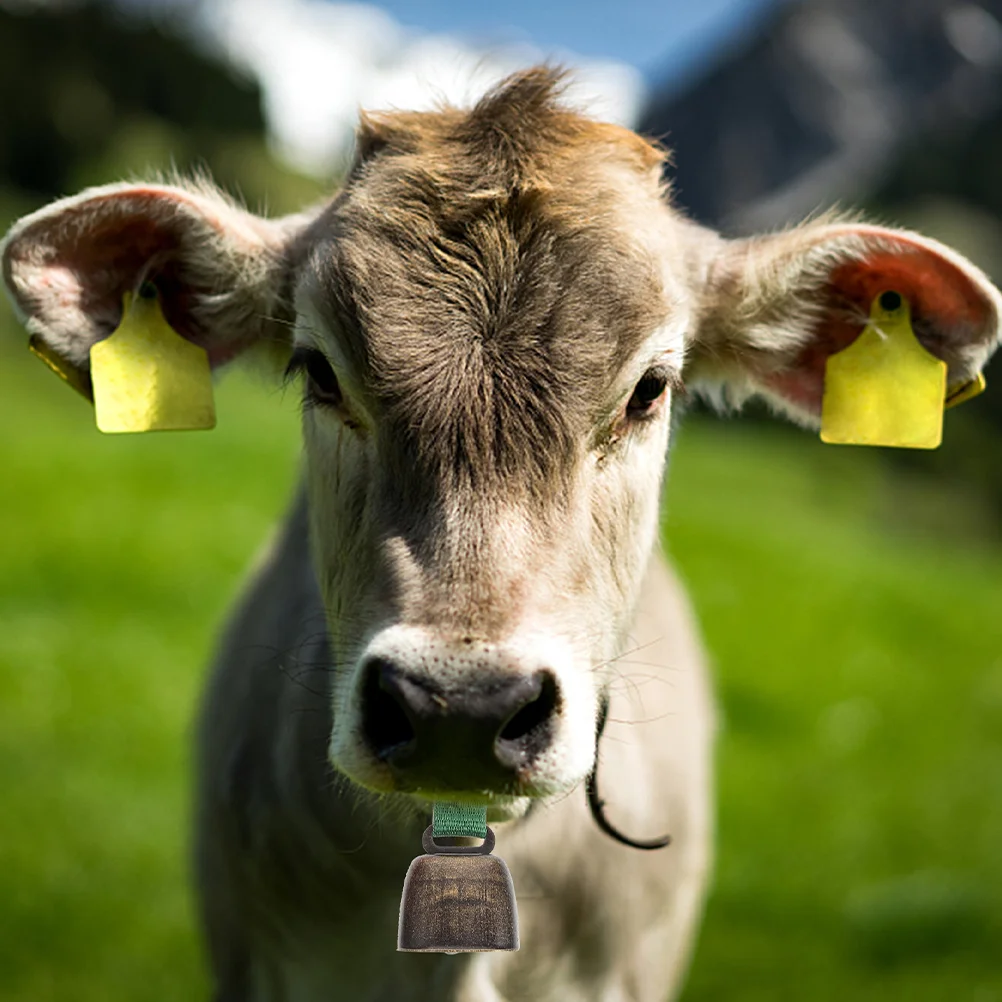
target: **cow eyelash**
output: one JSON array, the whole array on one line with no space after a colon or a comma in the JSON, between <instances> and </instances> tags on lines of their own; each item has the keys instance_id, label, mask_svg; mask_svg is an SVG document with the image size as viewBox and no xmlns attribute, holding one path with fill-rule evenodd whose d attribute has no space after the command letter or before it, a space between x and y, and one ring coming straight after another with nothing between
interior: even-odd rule
<instances>
[{"instance_id":1,"label":"cow eyelash","mask_svg":"<svg viewBox=\"0 0 1002 1002\"><path fill-rule=\"evenodd\" d=\"M333 369L325 355L315 348L300 347L295 349L286 368L285 375L286 380L290 380L300 373L306 373L306 390L308 397L312 403L333 407L340 407L344 402L340 384Z\"/></svg>"}]
</instances>

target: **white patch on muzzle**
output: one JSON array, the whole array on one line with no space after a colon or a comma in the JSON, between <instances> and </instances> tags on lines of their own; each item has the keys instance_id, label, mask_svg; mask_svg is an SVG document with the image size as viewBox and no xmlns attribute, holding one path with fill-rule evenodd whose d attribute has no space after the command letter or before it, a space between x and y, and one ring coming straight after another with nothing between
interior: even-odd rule
<instances>
[{"instance_id":1,"label":"white patch on muzzle","mask_svg":"<svg viewBox=\"0 0 1002 1002\"><path fill-rule=\"evenodd\" d=\"M378 632L368 643L359 658L342 707L335 707L335 721L330 744L330 755L334 766L365 787L388 790L388 768L368 750L362 731L362 691L364 666L379 658L399 666L412 676L429 678L446 698L474 682L477 671L514 672L529 677L540 671L551 672L557 683L557 706L551 718L550 742L534 756L524 775L527 796L544 797L565 792L584 779L594 760L597 701L591 670L576 654L570 642L553 633L527 629L514 631L503 643L489 643L479 640L444 640L428 628L409 625L394 625Z\"/></svg>"}]
</instances>

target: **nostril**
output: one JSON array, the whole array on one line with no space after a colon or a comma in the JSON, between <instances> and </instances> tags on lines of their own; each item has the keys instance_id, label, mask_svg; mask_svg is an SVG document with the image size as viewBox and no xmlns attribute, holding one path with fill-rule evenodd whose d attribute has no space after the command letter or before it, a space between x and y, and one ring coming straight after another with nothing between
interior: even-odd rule
<instances>
[{"instance_id":1,"label":"nostril","mask_svg":"<svg viewBox=\"0 0 1002 1002\"><path fill-rule=\"evenodd\" d=\"M368 665L362 691L362 718L364 735L374 754L381 759L389 758L415 741L415 731L407 715L397 698L384 687L387 677L395 670L389 662L378 659Z\"/></svg>"},{"instance_id":2,"label":"nostril","mask_svg":"<svg viewBox=\"0 0 1002 1002\"><path fill-rule=\"evenodd\" d=\"M496 740L496 754L507 764L513 765L540 750L549 740L547 725L557 710L558 692L555 678L548 672L540 673L540 688L537 696L514 713L503 726Z\"/></svg>"}]
</instances>

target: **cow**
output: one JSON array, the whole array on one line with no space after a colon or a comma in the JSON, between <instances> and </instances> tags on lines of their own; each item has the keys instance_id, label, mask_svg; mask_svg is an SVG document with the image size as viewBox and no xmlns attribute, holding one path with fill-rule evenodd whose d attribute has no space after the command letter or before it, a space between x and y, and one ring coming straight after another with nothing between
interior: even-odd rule
<instances>
[{"instance_id":1,"label":"cow","mask_svg":"<svg viewBox=\"0 0 1002 1002\"><path fill-rule=\"evenodd\" d=\"M916 335L958 385L978 374L999 340L999 291L960 254L919 235L830 214L770 235L730 240L683 217L664 180L665 149L626 129L593 120L567 104L559 71L544 66L512 75L468 109L362 114L354 163L331 198L299 214L274 220L252 214L203 181L109 184L54 203L16 222L2 245L3 278L22 321L54 360L86 386L90 348L120 324L125 293L154 288L170 326L206 351L213 369L245 356L303 383L304 471L288 514L224 631L198 727L195 870L216 1002L664 1002L678 992L700 917L712 855L713 702L697 628L685 594L658 548L658 514L673 413L698 394L727 410L756 395L802 426L818 426L827 359L859 336L874 298L891 289L908 300ZM401 882L437 799L483 805L515 880L521 912L521 950L446 955L395 952ZM666 833L672 843L654 852L635 847Z\"/></svg>"}]
</instances>

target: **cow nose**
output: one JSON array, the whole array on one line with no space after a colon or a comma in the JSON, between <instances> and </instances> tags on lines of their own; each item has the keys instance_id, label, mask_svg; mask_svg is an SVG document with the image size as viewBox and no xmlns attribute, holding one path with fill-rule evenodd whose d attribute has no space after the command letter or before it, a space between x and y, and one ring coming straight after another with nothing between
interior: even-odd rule
<instances>
[{"instance_id":1,"label":"cow nose","mask_svg":"<svg viewBox=\"0 0 1002 1002\"><path fill-rule=\"evenodd\" d=\"M362 692L362 729L373 755L390 765L408 787L458 790L479 790L510 786L513 780L551 742L559 689L553 674L545 669L523 675L493 673L487 666L468 673L461 686L453 682L446 686L427 674L417 674L390 660L378 656L365 665Z\"/></svg>"}]
</instances>

